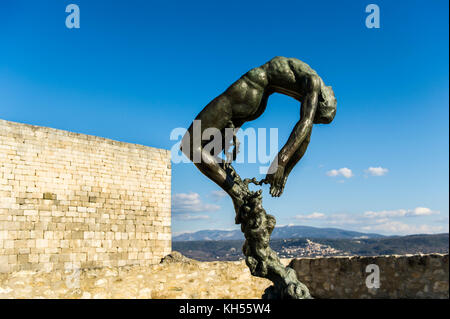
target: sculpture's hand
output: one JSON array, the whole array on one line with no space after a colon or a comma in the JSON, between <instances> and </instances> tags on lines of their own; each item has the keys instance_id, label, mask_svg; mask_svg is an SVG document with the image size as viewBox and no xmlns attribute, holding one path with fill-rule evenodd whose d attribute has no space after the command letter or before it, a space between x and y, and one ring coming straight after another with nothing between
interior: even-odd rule
<instances>
[{"instance_id":1,"label":"sculpture's hand","mask_svg":"<svg viewBox=\"0 0 450 319\"><path fill-rule=\"evenodd\" d=\"M275 173L271 174L267 174L265 180L263 181L267 184L270 184L270 194L274 197L279 197L283 192L284 187L285 183L285 178L284 173L285 169L284 166L278 165L277 169L276 169Z\"/></svg>"}]
</instances>

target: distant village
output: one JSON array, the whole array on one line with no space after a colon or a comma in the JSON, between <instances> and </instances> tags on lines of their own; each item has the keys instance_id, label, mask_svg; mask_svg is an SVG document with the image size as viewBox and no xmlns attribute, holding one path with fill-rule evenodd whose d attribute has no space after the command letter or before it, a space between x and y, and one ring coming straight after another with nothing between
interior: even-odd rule
<instances>
[{"instance_id":1,"label":"distant village","mask_svg":"<svg viewBox=\"0 0 450 319\"><path fill-rule=\"evenodd\" d=\"M280 257L283 258L308 257L316 257L335 256L339 255L340 256L347 256L351 254L334 248L328 245L324 245L319 243L314 242L308 239L305 240L307 241L306 245L300 246L294 246L284 247L278 252Z\"/></svg>"},{"instance_id":2,"label":"distant village","mask_svg":"<svg viewBox=\"0 0 450 319\"><path fill-rule=\"evenodd\" d=\"M310 257L316 257L339 256L349 256L352 254L334 248L330 246L314 242L306 238L306 244L299 246L287 246L282 245L281 249L277 250L277 252L280 258L287 258ZM243 260L244 258L239 250L232 248L224 255L225 259L228 259L233 256L237 257L238 260ZM222 259L223 256L216 256L216 260ZM287 240L283 240L283 242L287 243Z\"/></svg>"}]
</instances>

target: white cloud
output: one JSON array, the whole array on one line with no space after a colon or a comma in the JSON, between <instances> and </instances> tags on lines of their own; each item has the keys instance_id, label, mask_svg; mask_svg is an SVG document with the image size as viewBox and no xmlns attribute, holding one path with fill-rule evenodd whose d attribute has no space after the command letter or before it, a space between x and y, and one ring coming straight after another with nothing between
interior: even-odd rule
<instances>
[{"instance_id":1,"label":"white cloud","mask_svg":"<svg viewBox=\"0 0 450 319\"><path fill-rule=\"evenodd\" d=\"M427 216L433 214L438 213L440 212L434 211L431 210L431 209L424 207L416 207L412 212L413 215L416 216Z\"/></svg>"},{"instance_id":2,"label":"white cloud","mask_svg":"<svg viewBox=\"0 0 450 319\"><path fill-rule=\"evenodd\" d=\"M201 220L208 219L211 217L207 215L200 215L182 214L178 214L174 216L175 218L183 220Z\"/></svg>"},{"instance_id":3,"label":"white cloud","mask_svg":"<svg viewBox=\"0 0 450 319\"><path fill-rule=\"evenodd\" d=\"M211 195L215 201L220 201L222 198L227 196L228 195L225 191L221 190L215 190L217 191L213 191L212 190Z\"/></svg>"},{"instance_id":4,"label":"white cloud","mask_svg":"<svg viewBox=\"0 0 450 319\"><path fill-rule=\"evenodd\" d=\"M407 212L407 210L403 209L400 209L396 210L388 210L373 212L375 211L365 211L363 215L368 218L372 218L389 217L389 218L396 217L402 217L406 216Z\"/></svg>"},{"instance_id":5,"label":"white cloud","mask_svg":"<svg viewBox=\"0 0 450 319\"><path fill-rule=\"evenodd\" d=\"M359 220L358 216L353 216L355 215L340 213L342 214L333 214L329 216L326 218L328 225L332 225L334 226L341 225L339 226L346 225L355 225L360 224L360 220Z\"/></svg>"},{"instance_id":6,"label":"white cloud","mask_svg":"<svg viewBox=\"0 0 450 319\"><path fill-rule=\"evenodd\" d=\"M329 176L334 177L338 176L342 176L346 178L352 178L350 177L354 176L352 170L348 168L344 167L345 168L335 169L331 170L326 173Z\"/></svg>"},{"instance_id":7,"label":"white cloud","mask_svg":"<svg viewBox=\"0 0 450 319\"><path fill-rule=\"evenodd\" d=\"M318 212L314 212L308 215L297 215L293 218L301 220L310 219L321 219L325 217L325 214Z\"/></svg>"},{"instance_id":8,"label":"white cloud","mask_svg":"<svg viewBox=\"0 0 450 319\"><path fill-rule=\"evenodd\" d=\"M348 213L324 214L315 212L308 215L300 215L294 216L294 219L299 220L305 223L309 223L314 226L327 227L335 227L364 232L372 232L389 235L402 235L422 233L435 233L448 231L448 218L445 223L443 222L436 225L436 221L429 220L430 224L419 224L414 222L418 219L408 217L425 217L437 214L441 212L432 210L426 207L417 207L413 209L384 210L375 212L371 211L352 214Z\"/></svg>"},{"instance_id":9,"label":"white cloud","mask_svg":"<svg viewBox=\"0 0 450 319\"><path fill-rule=\"evenodd\" d=\"M435 233L444 232L445 230L443 226L435 226L423 224L421 225L411 225L407 224L397 221L391 221L383 223L374 225L363 226L362 230L366 231L383 233L388 234L406 235L413 234L428 234Z\"/></svg>"},{"instance_id":10,"label":"white cloud","mask_svg":"<svg viewBox=\"0 0 450 319\"><path fill-rule=\"evenodd\" d=\"M431 209L424 207L417 207L411 210L402 209L394 210L388 210L380 211L376 212L370 211L365 212L363 215L368 218L381 218L385 217L389 218L400 217L405 217L424 216L428 216L434 214L439 214L439 212L437 211L432 211Z\"/></svg>"},{"instance_id":11,"label":"white cloud","mask_svg":"<svg viewBox=\"0 0 450 319\"><path fill-rule=\"evenodd\" d=\"M180 213L207 212L211 212L219 210L220 206L212 204L208 204L201 201L199 193L179 193L172 196L172 212L176 213Z\"/></svg>"},{"instance_id":12,"label":"white cloud","mask_svg":"<svg viewBox=\"0 0 450 319\"><path fill-rule=\"evenodd\" d=\"M379 167L369 167L365 172L373 176L382 176L387 174L389 170L387 168Z\"/></svg>"}]
</instances>

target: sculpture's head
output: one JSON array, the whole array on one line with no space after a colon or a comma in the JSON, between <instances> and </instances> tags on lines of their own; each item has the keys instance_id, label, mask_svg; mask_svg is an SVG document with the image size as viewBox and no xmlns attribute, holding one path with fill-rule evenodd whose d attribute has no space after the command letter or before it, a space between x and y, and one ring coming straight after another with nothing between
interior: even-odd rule
<instances>
[{"instance_id":1,"label":"sculpture's head","mask_svg":"<svg viewBox=\"0 0 450 319\"><path fill-rule=\"evenodd\" d=\"M331 86L327 86L322 82L321 89L319 95L318 107L315 114L314 123L317 124L328 124L332 122L334 118L336 113L336 109L337 101Z\"/></svg>"}]
</instances>

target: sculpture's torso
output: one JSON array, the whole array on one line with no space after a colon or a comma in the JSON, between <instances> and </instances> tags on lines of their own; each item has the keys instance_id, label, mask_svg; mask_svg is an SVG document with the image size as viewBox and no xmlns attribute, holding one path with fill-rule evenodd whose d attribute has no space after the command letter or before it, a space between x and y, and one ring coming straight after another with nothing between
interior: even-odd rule
<instances>
[{"instance_id":1,"label":"sculpture's torso","mask_svg":"<svg viewBox=\"0 0 450 319\"><path fill-rule=\"evenodd\" d=\"M258 117L264 112L267 102L268 97L274 93L281 93L302 101L306 93L308 81L312 76L317 76L317 73L305 63L295 58L276 57L265 64L249 71L227 89L224 93L231 101L233 115L233 119L245 122L250 121Z\"/></svg>"},{"instance_id":2,"label":"sculpture's torso","mask_svg":"<svg viewBox=\"0 0 450 319\"><path fill-rule=\"evenodd\" d=\"M201 121L201 129L203 132L206 128L213 127L222 131L229 126L240 127L246 122L251 121L259 117L265 110L269 96L274 93L281 93L292 97L301 102L307 93L310 80L313 77L318 77L317 73L305 63L295 58L276 57L261 66L250 70L234 83L224 92L209 103L198 115L196 119Z\"/></svg>"}]
</instances>

